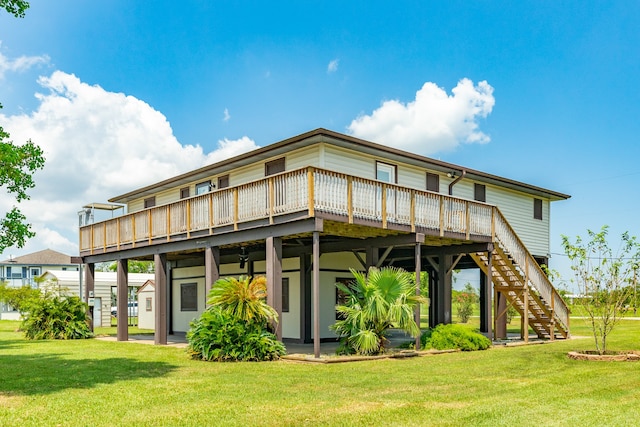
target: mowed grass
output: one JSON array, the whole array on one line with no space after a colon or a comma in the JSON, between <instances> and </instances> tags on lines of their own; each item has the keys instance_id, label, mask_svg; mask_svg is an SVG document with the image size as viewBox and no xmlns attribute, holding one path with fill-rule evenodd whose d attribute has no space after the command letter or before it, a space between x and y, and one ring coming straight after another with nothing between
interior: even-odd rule
<instances>
[{"instance_id":1,"label":"mowed grass","mask_svg":"<svg viewBox=\"0 0 640 427\"><path fill-rule=\"evenodd\" d=\"M283 361L260 363L208 363L189 360L184 349L94 340L74 341L27 341L15 330L19 323L4 321L0 323L0 426L232 426L369 425L392 426L418 425L483 426L509 425L536 426L567 425L571 426L636 425L640 422L640 362L607 363L574 361L567 358L567 351L593 348L592 339L586 338L530 346L494 348L483 352L443 354L418 358L383 360L337 364L307 364ZM640 349L640 321L625 320L611 336L611 349ZM583 323L576 319L573 326L573 335L589 336Z\"/></svg>"}]
</instances>

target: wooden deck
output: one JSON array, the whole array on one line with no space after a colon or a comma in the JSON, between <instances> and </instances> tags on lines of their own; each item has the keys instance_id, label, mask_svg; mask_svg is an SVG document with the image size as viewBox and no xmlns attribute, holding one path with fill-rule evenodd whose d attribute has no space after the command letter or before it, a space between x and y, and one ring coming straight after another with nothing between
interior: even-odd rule
<instances>
[{"instance_id":1,"label":"wooden deck","mask_svg":"<svg viewBox=\"0 0 640 427\"><path fill-rule=\"evenodd\" d=\"M80 228L80 255L85 256L115 252L125 249L171 242L236 231L246 226L282 223L292 219L320 217L330 219L335 224L343 224L352 232L360 226L362 230L373 230L380 235L418 232L444 241L451 239L459 242L492 241L496 252L489 271L487 257L480 254L471 254L481 269L493 276L496 288L507 295L510 301L526 319L531 319L533 328L541 336L569 336L569 312L567 306L497 207L488 204L400 186L312 167L308 167L271 176L238 186L218 190L89 225Z\"/></svg>"}]
</instances>

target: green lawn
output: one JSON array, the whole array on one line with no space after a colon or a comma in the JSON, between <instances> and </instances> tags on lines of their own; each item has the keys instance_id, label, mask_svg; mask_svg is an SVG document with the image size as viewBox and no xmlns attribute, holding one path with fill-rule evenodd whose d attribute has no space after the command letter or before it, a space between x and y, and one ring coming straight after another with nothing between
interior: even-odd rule
<instances>
[{"instance_id":1,"label":"green lawn","mask_svg":"<svg viewBox=\"0 0 640 427\"><path fill-rule=\"evenodd\" d=\"M28 342L16 331L17 322L1 321L0 326L0 426L162 426L359 425L403 426L408 425L494 425L548 426L552 425L611 426L637 425L640 415L640 363L628 362L609 363L572 361L565 356L568 350L593 348L591 339L577 339L540 345L493 349L482 352L444 354L419 358L382 360L344 364L305 364L285 361L261 363L208 363L189 360L184 349L94 340L57 342L53 341ZM612 349L640 349L640 321L624 321L611 338ZM583 322L574 320L573 335L588 336Z\"/></svg>"}]
</instances>

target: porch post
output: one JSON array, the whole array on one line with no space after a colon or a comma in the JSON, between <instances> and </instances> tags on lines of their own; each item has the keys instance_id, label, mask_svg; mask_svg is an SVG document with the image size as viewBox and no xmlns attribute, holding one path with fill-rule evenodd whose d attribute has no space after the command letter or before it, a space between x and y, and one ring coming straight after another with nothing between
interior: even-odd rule
<instances>
[{"instance_id":1,"label":"porch post","mask_svg":"<svg viewBox=\"0 0 640 427\"><path fill-rule=\"evenodd\" d=\"M378 248L369 246L366 249L366 266L367 270L371 267L376 267L379 259L379 253Z\"/></svg>"},{"instance_id":2,"label":"porch post","mask_svg":"<svg viewBox=\"0 0 640 427\"><path fill-rule=\"evenodd\" d=\"M117 262L117 341L128 341L128 259L119 259Z\"/></svg>"},{"instance_id":3,"label":"porch post","mask_svg":"<svg viewBox=\"0 0 640 427\"><path fill-rule=\"evenodd\" d=\"M320 235L318 231L314 231L313 234L313 309L314 331L314 357L319 359L320 355L320 280Z\"/></svg>"},{"instance_id":4,"label":"porch post","mask_svg":"<svg viewBox=\"0 0 640 427\"><path fill-rule=\"evenodd\" d=\"M447 271L452 264L452 256L441 253L439 255L438 287L437 314L438 312L437 324L449 324L452 320L451 312L452 308L451 294L452 290L452 272L447 273Z\"/></svg>"},{"instance_id":5,"label":"porch post","mask_svg":"<svg viewBox=\"0 0 640 427\"><path fill-rule=\"evenodd\" d=\"M492 308L491 297L493 285L492 259L493 245L490 245L487 253L488 263L488 273L486 276L485 280L481 281L481 323L482 321L481 331L486 333L488 338L493 341L492 318L491 314Z\"/></svg>"},{"instance_id":6,"label":"porch post","mask_svg":"<svg viewBox=\"0 0 640 427\"><path fill-rule=\"evenodd\" d=\"M428 282L429 290L428 288L429 298L429 328L433 329L439 323L437 322L438 316L437 310L438 304L438 278L437 276L438 272L434 268L429 268L428 271L429 275L428 278Z\"/></svg>"},{"instance_id":7,"label":"porch post","mask_svg":"<svg viewBox=\"0 0 640 427\"><path fill-rule=\"evenodd\" d=\"M507 308L507 304L506 297L501 291L496 293L497 298L496 305L497 310L496 317L496 326L495 337L499 339L504 339L507 335L506 329L507 321L506 323L507 318L506 314Z\"/></svg>"},{"instance_id":8,"label":"porch post","mask_svg":"<svg viewBox=\"0 0 640 427\"><path fill-rule=\"evenodd\" d=\"M86 263L84 272L85 278L85 291L84 300L86 304L90 298L94 296L95 282L95 263ZM89 327L92 332L94 329L94 319L93 319L95 311L94 307L89 307L90 321Z\"/></svg>"},{"instance_id":9,"label":"porch post","mask_svg":"<svg viewBox=\"0 0 640 427\"><path fill-rule=\"evenodd\" d=\"M282 238L270 236L266 238L266 264L267 286L267 304L274 308L278 316L277 322L274 326L276 335L278 340L282 341Z\"/></svg>"},{"instance_id":10,"label":"porch post","mask_svg":"<svg viewBox=\"0 0 640 427\"><path fill-rule=\"evenodd\" d=\"M155 274L155 322L154 343L157 345L166 345L168 336L167 329L167 263L166 254L154 254ZM140 306L138 310L142 309Z\"/></svg>"},{"instance_id":11,"label":"porch post","mask_svg":"<svg viewBox=\"0 0 640 427\"><path fill-rule=\"evenodd\" d=\"M311 343L311 326L312 320L311 299L311 256L307 254L302 254L299 256L300 268L300 320L300 340L304 343Z\"/></svg>"},{"instance_id":12,"label":"porch post","mask_svg":"<svg viewBox=\"0 0 640 427\"><path fill-rule=\"evenodd\" d=\"M220 277L219 271L220 259L220 252L218 247L213 247L209 246L205 248L205 301L206 301L213 285Z\"/></svg>"},{"instance_id":13,"label":"porch post","mask_svg":"<svg viewBox=\"0 0 640 427\"><path fill-rule=\"evenodd\" d=\"M421 244L417 243L415 246L415 272L416 292L416 296L420 297L421 291L420 287L421 285ZM418 327L418 334L415 341L415 349L420 351L421 339L421 332L420 328L421 316L421 310L420 305L421 304L417 303L415 309L415 321Z\"/></svg>"}]
</instances>

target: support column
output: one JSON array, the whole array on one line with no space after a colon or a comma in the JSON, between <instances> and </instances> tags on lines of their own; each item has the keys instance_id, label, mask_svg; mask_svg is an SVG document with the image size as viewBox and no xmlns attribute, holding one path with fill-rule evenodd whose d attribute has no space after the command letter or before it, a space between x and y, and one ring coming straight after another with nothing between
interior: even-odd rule
<instances>
[{"instance_id":1,"label":"support column","mask_svg":"<svg viewBox=\"0 0 640 427\"><path fill-rule=\"evenodd\" d=\"M496 292L496 326L495 337L498 339L505 339L507 336L507 318L506 314L507 308L507 303L506 296L501 292Z\"/></svg>"},{"instance_id":2,"label":"support column","mask_svg":"<svg viewBox=\"0 0 640 427\"><path fill-rule=\"evenodd\" d=\"M118 259L117 264L117 341L128 341L128 259Z\"/></svg>"},{"instance_id":3,"label":"support column","mask_svg":"<svg viewBox=\"0 0 640 427\"><path fill-rule=\"evenodd\" d=\"M421 291L421 246L419 242L415 246L415 272L416 292L416 296L420 297ZM419 303L417 303L415 309L415 321L418 327L418 335L416 336L415 347L416 350L420 350L421 342L421 330L420 326L421 320L421 308Z\"/></svg>"},{"instance_id":4,"label":"support column","mask_svg":"<svg viewBox=\"0 0 640 427\"><path fill-rule=\"evenodd\" d=\"M489 331L491 322L490 315L488 317L487 314L491 312L487 310L487 301L486 303L487 295L487 277L484 272L480 269L479 276L479 281L480 287L479 292L480 326L480 332L485 334Z\"/></svg>"},{"instance_id":5,"label":"support column","mask_svg":"<svg viewBox=\"0 0 640 427\"><path fill-rule=\"evenodd\" d=\"M84 272L85 278L85 292L84 299L85 303L88 303L89 299L94 297L95 281L95 263L86 263ZM89 326L91 331L95 330L94 329L94 321L93 317L95 312L94 307L89 307Z\"/></svg>"},{"instance_id":6,"label":"support column","mask_svg":"<svg viewBox=\"0 0 640 427\"><path fill-rule=\"evenodd\" d=\"M311 331L312 317L311 300L312 289L311 270L311 256L308 254L302 254L299 256L300 274L300 340L305 343L311 343L312 337Z\"/></svg>"},{"instance_id":7,"label":"support column","mask_svg":"<svg viewBox=\"0 0 640 427\"><path fill-rule=\"evenodd\" d=\"M491 297L493 285L493 278L492 257L493 247L491 244L487 254L488 262L488 273L484 282L483 290L481 287L481 296L482 300L481 305L481 321L485 329L481 331L486 333L488 338L493 341L492 318L491 311L492 313L492 299Z\"/></svg>"},{"instance_id":8,"label":"support column","mask_svg":"<svg viewBox=\"0 0 640 427\"><path fill-rule=\"evenodd\" d=\"M379 253L378 248L371 247L367 247L366 250L366 266L367 270L371 267L376 267L379 259Z\"/></svg>"},{"instance_id":9,"label":"support column","mask_svg":"<svg viewBox=\"0 0 640 427\"><path fill-rule=\"evenodd\" d=\"M521 337L525 342L529 342L529 290L528 286L525 286L524 294L523 298L524 302L524 306L522 319L521 324Z\"/></svg>"},{"instance_id":10,"label":"support column","mask_svg":"<svg viewBox=\"0 0 640 427\"><path fill-rule=\"evenodd\" d=\"M278 340L282 340L282 250L282 238L270 236L266 238L266 265L267 287L267 304L274 308L278 315L278 319L277 323L273 325Z\"/></svg>"},{"instance_id":11,"label":"support column","mask_svg":"<svg viewBox=\"0 0 640 427\"><path fill-rule=\"evenodd\" d=\"M450 324L452 320L451 312L452 308L451 294L452 292L452 272L447 272L452 264L452 256L441 253L439 254L438 277L438 297L436 310L437 310L437 324Z\"/></svg>"},{"instance_id":12,"label":"support column","mask_svg":"<svg viewBox=\"0 0 640 427\"><path fill-rule=\"evenodd\" d=\"M154 343L157 345L166 345L168 336L167 327L167 263L166 254L154 254L155 274L155 322Z\"/></svg>"},{"instance_id":13,"label":"support column","mask_svg":"<svg viewBox=\"0 0 640 427\"><path fill-rule=\"evenodd\" d=\"M438 281L437 272L434 268L429 268L429 272L428 283L429 288L428 290L430 303L429 306L429 328L433 329L437 324L438 315L437 311L438 301Z\"/></svg>"},{"instance_id":14,"label":"support column","mask_svg":"<svg viewBox=\"0 0 640 427\"><path fill-rule=\"evenodd\" d=\"M206 247L204 257L205 255L205 302L208 300L211 289L213 285L220 277L219 269L220 261L220 252L218 247Z\"/></svg>"},{"instance_id":15,"label":"support column","mask_svg":"<svg viewBox=\"0 0 640 427\"><path fill-rule=\"evenodd\" d=\"M320 279L320 236L318 231L314 231L313 234L313 292L313 303L314 337L313 336L314 344L314 357L319 359L320 355Z\"/></svg>"}]
</instances>

